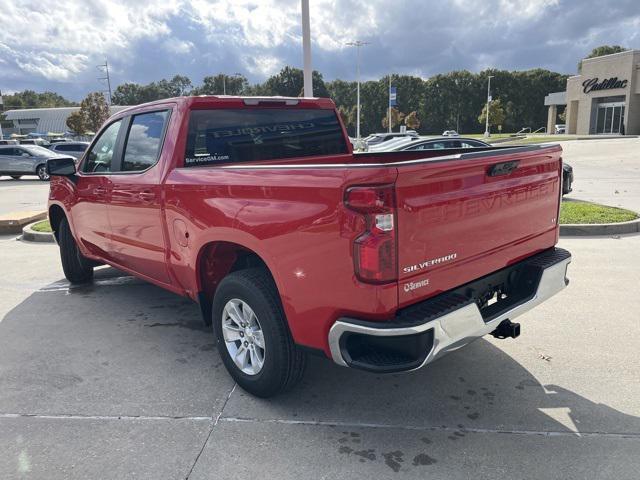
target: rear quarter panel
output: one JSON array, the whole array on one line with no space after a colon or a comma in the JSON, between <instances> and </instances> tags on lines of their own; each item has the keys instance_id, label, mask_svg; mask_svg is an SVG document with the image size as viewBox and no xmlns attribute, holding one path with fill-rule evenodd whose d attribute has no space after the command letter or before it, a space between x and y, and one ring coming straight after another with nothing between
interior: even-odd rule
<instances>
[{"instance_id":1,"label":"rear quarter panel","mask_svg":"<svg viewBox=\"0 0 640 480\"><path fill-rule=\"evenodd\" d=\"M186 290L193 293L201 289L194 274L197 269L198 254L207 243L217 241L232 242L256 252L268 266L278 287L293 336L297 343L327 351L326 339L330 326L341 314L373 319L384 319L397 307L397 285L375 286L361 283L355 279L352 252L353 240L362 231L361 218L343 207L344 189L355 184L390 183L395 180L396 168L300 168L283 166L273 168L196 167L175 169L168 176L166 182L166 215L170 241L170 260L177 279ZM173 225L183 224L190 233L188 245L179 244Z\"/></svg>"}]
</instances>

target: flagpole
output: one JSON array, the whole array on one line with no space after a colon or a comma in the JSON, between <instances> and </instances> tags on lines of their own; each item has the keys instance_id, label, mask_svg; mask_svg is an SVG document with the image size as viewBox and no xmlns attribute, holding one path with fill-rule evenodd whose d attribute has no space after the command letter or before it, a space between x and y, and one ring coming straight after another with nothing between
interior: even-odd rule
<instances>
[{"instance_id":1,"label":"flagpole","mask_svg":"<svg viewBox=\"0 0 640 480\"><path fill-rule=\"evenodd\" d=\"M392 132L391 119L391 74L389 74L388 98L388 132L390 133Z\"/></svg>"}]
</instances>

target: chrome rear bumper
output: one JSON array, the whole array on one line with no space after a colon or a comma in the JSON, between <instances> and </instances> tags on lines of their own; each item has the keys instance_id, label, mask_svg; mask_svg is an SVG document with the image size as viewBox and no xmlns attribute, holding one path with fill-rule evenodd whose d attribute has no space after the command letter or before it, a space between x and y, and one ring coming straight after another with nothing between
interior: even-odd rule
<instances>
[{"instance_id":1,"label":"chrome rear bumper","mask_svg":"<svg viewBox=\"0 0 640 480\"><path fill-rule=\"evenodd\" d=\"M379 322L366 322L352 319L340 318L330 329L328 339L333 361L340 365L374 371L391 372L415 370L495 330L498 325L505 320L512 320L538 305L565 288L568 284L566 272L571 259L569 252L559 249L553 249L521 262L523 268L539 268L538 282L530 296L502 311L494 312L489 318L481 312L474 298L464 299L456 306L443 313L429 316L424 322L407 325L403 321ZM408 340L422 335L425 338L415 345L424 345L426 351L412 361L395 368L367 368L366 363L353 361L343 340L352 333L361 338L374 337L404 337L396 339L396 345L402 345ZM428 306L426 311L433 311L434 307ZM371 343L380 342L379 338Z\"/></svg>"}]
</instances>

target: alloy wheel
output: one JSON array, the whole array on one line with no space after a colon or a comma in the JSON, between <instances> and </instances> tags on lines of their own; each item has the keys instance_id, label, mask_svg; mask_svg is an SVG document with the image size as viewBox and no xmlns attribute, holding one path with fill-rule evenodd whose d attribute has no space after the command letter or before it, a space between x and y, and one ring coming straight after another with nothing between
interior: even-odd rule
<instances>
[{"instance_id":1,"label":"alloy wheel","mask_svg":"<svg viewBox=\"0 0 640 480\"><path fill-rule=\"evenodd\" d=\"M230 299L224 307L222 317L222 332L227 351L237 367L244 373L248 375L257 375L263 368L265 356L265 342L262 328L256 315L247 303L239 299Z\"/></svg>"},{"instance_id":2,"label":"alloy wheel","mask_svg":"<svg viewBox=\"0 0 640 480\"><path fill-rule=\"evenodd\" d=\"M45 165L41 165L37 170L37 174L40 179L44 181L49 180L49 175L47 172L46 167Z\"/></svg>"}]
</instances>

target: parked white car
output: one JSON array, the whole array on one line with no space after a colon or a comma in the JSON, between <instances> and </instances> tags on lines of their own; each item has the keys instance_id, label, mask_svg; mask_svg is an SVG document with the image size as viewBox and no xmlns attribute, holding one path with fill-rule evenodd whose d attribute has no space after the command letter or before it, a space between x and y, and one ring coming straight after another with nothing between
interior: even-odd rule
<instances>
[{"instance_id":1,"label":"parked white car","mask_svg":"<svg viewBox=\"0 0 640 480\"><path fill-rule=\"evenodd\" d=\"M565 134L566 132L566 125L564 124L556 124L554 128L555 134Z\"/></svg>"},{"instance_id":2,"label":"parked white car","mask_svg":"<svg viewBox=\"0 0 640 480\"><path fill-rule=\"evenodd\" d=\"M399 137L394 139L377 144L369 146L367 152L378 152L389 151L393 150L398 147L404 145L408 145L419 140L419 137Z\"/></svg>"},{"instance_id":3,"label":"parked white car","mask_svg":"<svg viewBox=\"0 0 640 480\"><path fill-rule=\"evenodd\" d=\"M442 136L448 137L451 136L455 136L455 137L459 136L458 132L454 130L447 130L443 132Z\"/></svg>"},{"instance_id":4,"label":"parked white car","mask_svg":"<svg viewBox=\"0 0 640 480\"><path fill-rule=\"evenodd\" d=\"M419 136L417 132L413 130L409 130L403 133L396 132L388 133L376 133L370 135L364 139L369 147L401 138L418 138Z\"/></svg>"}]
</instances>

